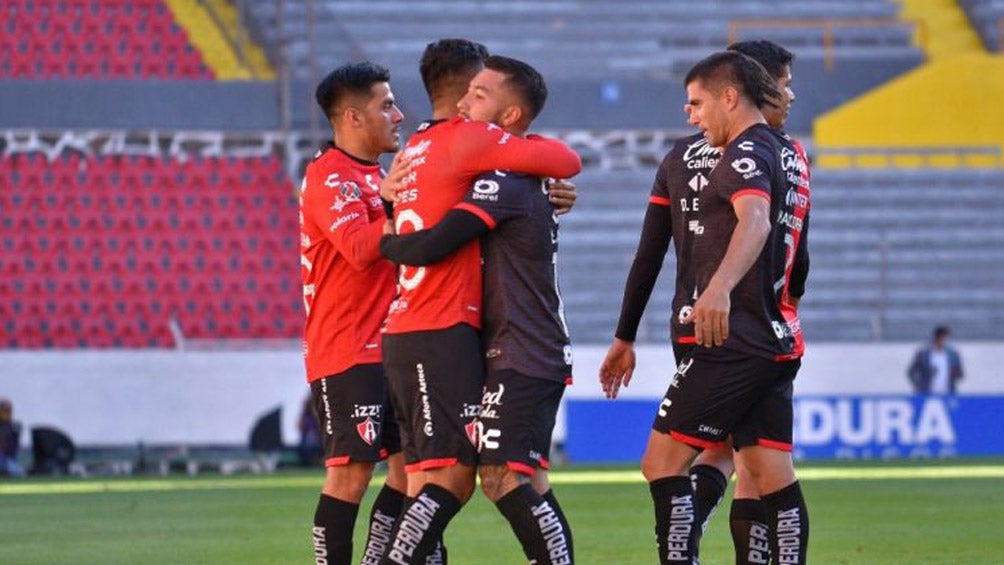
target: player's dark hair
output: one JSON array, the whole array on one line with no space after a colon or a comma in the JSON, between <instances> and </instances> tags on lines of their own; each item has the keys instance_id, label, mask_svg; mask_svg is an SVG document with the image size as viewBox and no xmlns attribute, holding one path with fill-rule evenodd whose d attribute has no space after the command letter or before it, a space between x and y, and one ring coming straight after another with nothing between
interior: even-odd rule
<instances>
[{"instance_id":1,"label":"player's dark hair","mask_svg":"<svg viewBox=\"0 0 1004 565\"><path fill-rule=\"evenodd\" d=\"M941 325L943 326L938 326L934 329L933 336L934 339L939 339L947 337L950 333L949 327Z\"/></svg>"},{"instance_id":2,"label":"player's dark hair","mask_svg":"<svg viewBox=\"0 0 1004 565\"><path fill-rule=\"evenodd\" d=\"M368 61L363 62L346 64L334 70L325 77L318 85L315 92L315 99L326 116L330 120L335 109L347 96L354 95L368 96L373 83L390 81L390 71L384 67Z\"/></svg>"},{"instance_id":3,"label":"player's dark hair","mask_svg":"<svg viewBox=\"0 0 1004 565\"><path fill-rule=\"evenodd\" d=\"M791 65L795 58L794 54L775 42L768 40L752 40L732 43L727 50L741 53L750 57L758 62L775 78L781 78L785 71L785 67Z\"/></svg>"},{"instance_id":4,"label":"player's dark hair","mask_svg":"<svg viewBox=\"0 0 1004 565\"><path fill-rule=\"evenodd\" d=\"M508 57L497 55L492 55L485 60L485 68L493 70L506 75L506 81L521 97L526 105L531 120L536 118L545 105L548 95L548 90L542 75L530 65L522 61Z\"/></svg>"},{"instance_id":5,"label":"player's dark hair","mask_svg":"<svg viewBox=\"0 0 1004 565\"><path fill-rule=\"evenodd\" d=\"M717 93L728 86L732 86L759 108L766 106L777 107L773 100L781 97L775 86L775 81L761 64L744 54L734 51L724 51L713 54L698 62L686 75L684 84L688 85L696 80L701 80L709 90Z\"/></svg>"},{"instance_id":6,"label":"player's dark hair","mask_svg":"<svg viewBox=\"0 0 1004 565\"><path fill-rule=\"evenodd\" d=\"M448 38L438 40L427 45L420 63L420 72L426 91L430 97L434 97L442 90L445 85L450 85L460 77L464 77L465 82L462 86L466 89L466 77L479 71L488 57L488 50L484 45L466 39Z\"/></svg>"}]
</instances>

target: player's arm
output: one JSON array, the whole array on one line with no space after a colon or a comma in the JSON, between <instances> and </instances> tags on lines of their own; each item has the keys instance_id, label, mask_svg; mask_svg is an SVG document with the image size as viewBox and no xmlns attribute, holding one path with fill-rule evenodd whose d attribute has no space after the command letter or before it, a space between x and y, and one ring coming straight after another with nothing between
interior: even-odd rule
<instances>
[{"instance_id":1,"label":"player's arm","mask_svg":"<svg viewBox=\"0 0 1004 565\"><path fill-rule=\"evenodd\" d=\"M724 258L704 291L695 303L693 317L696 343L707 347L722 345L729 333L730 293L756 261L763 250L771 229L770 218L769 197L759 191L739 194L733 201L733 207L738 221L731 238Z\"/></svg>"},{"instance_id":2,"label":"player's arm","mask_svg":"<svg viewBox=\"0 0 1004 565\"><path fill-rule=\"evenodd\" d=\"M808 249L808 240L810 213L807 212L803 222L803 226L795 256L791 274L791 280L789 286L789 303L797 310L802 296L804 295L806 282L809 270L810 264Z\"/></svg>"},{"instance_id":3,"label":"player's arm","mask_svg":"<svg viewBox=\"0 0 1004 565\"><path fill-rule=\"evenodd\" d=\"M581 171L581 158L562 141L531 134L524 138L510 134L497 126L481 122L464 122L462 126L464 130L461 138L464 142L451 144L454 161L470 172L477 172L497 170L510 170L541 177L568 178L573 177Z\"/></svg>"},{"instance_id":4,"label":"player's arm","mask_svg":"<svg viewBox=\"0 0 1004 565\"><path fill-rule=\"evenodd\" d=\"M665 204L650 202L646 214L638 247L625 286L621 311L614 339L600 368L600 378L601 386L607 398L616 399L620 387L629 385L635 365L634 343L641 318L658 277L671 237L670 207Z\"/></svg>"},{"instance_id":5,"label":"player's arm","mask_svg":"<svg viewBox=\"0 0 1004 565\"><path fill-rule=\"evenodd\" d=\"M305 211L318 226L322 229L337 251L354 269L364 270L380 260L379 243L383 230L383 220L371 222L365 205L357 194L351 191L346 195L338 188L330 188L321 184L309 187L304 193Z\"/></svg>"},{"instance_id":6,"label":"player's arm","mask_svg":"<svg viewBox=\"0 0 1004 565\"><path fill-rule=\"evenodd\" d=\"M620 387L629 385L635 366L634 342L640 321L659 274L672 237L671 204L667 189L667 164L675 161L668 155L657 172L653 189L646 212L636 253L625 286L620 315L614 339L600 368L599 374L601 387L607 398L613 399L617 397Z\"/></svg>"},{"instance_id":7,"label":"player's arm","mask_svg":"<svg viewBox=\"0 0 1004 565\"><path fill-rule=\"evenodd\" d=\"M540 190L540 181L506 174L498 171L482 175L476 179L464 199L439 222L432 228L411 233L401 236L385 235L380 242L381 253L396 263L414 266L421 266L439 261L471 240L478 238L507 220L525 214L527 202L532 195L528 191Z\"/></svg>"},{"instance_id":8,"label":"player's arm","mask_svg":"<svg viewBox=\"0 0 1004 565\"><path fill-rule=\"evenodd\" d=\"M379 241L379 250L382 255L398 265L421 266L438 262L470 241L488 232L490 228L483 220L473 213L463 209L453 209L439 222L432 228L401 235L384 235Z\"/></svg>"}]
</instances>

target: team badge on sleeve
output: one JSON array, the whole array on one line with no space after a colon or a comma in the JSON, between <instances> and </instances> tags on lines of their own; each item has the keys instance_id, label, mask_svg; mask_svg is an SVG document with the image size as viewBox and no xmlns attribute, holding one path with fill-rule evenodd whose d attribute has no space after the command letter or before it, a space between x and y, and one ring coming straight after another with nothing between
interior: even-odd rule
<instances>
[{"instance_id":1,"label":"team badge on sleeve","mask_svg":"<svg viewBox=\"0 0 1004 565\"><path fill-rule=\"evenodd\" d=\"M340 190L341 195L348 201L356 201L360 200L362 195L360 187L355 182L349 181L345 181L341 183Z\"/></svg>"}]
</instances>

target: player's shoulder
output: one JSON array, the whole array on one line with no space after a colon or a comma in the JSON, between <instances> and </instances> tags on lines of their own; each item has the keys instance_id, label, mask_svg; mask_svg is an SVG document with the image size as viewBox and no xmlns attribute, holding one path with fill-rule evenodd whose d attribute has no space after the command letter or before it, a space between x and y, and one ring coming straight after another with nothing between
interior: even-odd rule
<instances>
[{"instance_id":1,"label":"player's shoulder","mask_svg":"<svg viewBox=\"0 0 1004 565\"><path fill-rule=\"evenodd\" d=\"M726 158L748 157L753 158L758 157L768 159L772 156L778 154L781 148L791 143L783 140L782 136L765 124L756 124L740 134L724 148L723 155Z\"/></svg>"},{"instance_id":2,"label":"player's shoulder","mask_svg":"<svg viewBox=\"0 0 1004 565\"><path fill-rule=\"evenodd\" d=\"M480 174L475 180L471 190L475 193L497 193L501 191L515 191L540 188L542 181L540 177L523 173L511 171L494 170Z\"/></svg>"}]
</instances>

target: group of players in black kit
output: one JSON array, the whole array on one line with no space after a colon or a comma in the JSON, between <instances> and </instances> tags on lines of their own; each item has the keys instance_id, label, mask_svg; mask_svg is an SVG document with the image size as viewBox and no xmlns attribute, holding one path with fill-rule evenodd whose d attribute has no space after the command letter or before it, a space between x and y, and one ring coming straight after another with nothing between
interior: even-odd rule
<instances>
[{"instance_id":1,"label":"group of players in black kit","mask_svg":"<svg viewBox=\"0 0 1004 565\"><path fill-rule=\"evenodd\" d=\"M526 134L548 96L542 76L526 63L493 54L469 40L445 39L428 44L420 71L433 107L433 119L422 124L385 175L375 160L380 154L399 150L400 119L386 70L371 63L348 64L335 70L318 85L317 101L331 122L334 138L308 166L301 192L302 269L307 320L304 342L307 372L324 439L327 474L314 517L313 535L316 563L352 563L355 518L376 462L387 459L388 477L373 505L362 563L446 563L443 531L473 493L476 479L510 524L530 563L574 563L572 531L547 478L551 434L564 387L571 382L571 346L557 283L558 216L575 203L575 185L544 179L573 177L582 166L576 155L559 141ZM678 141L659 168L628 282L616 337L600 370L600 383L609 399L629 383L635 362L632 341L671 239L678 263L671 329L678 366L656 418L641 465L655 506L659 562L698 563L698 541L735 468L738 479L730 520L738 563L805 563L809 516L791 463L792 385L803 348L796 310L807 274L808 168L803 149L780 130L791 103L791 53L768 41L741 42L698 63L686 77L689 121L703 132Z\"/></svg>"}]
</instances>

